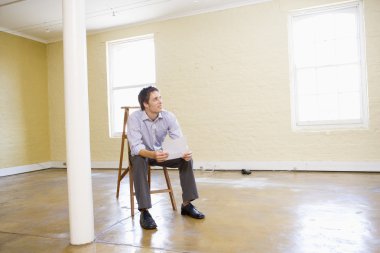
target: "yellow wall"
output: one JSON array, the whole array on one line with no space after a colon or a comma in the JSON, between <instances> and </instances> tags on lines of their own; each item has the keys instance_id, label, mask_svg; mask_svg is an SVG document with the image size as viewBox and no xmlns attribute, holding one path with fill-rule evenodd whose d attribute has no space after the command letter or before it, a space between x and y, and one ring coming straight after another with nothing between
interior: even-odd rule
<instances>
[{"instance_id":1,"label":"yellow wall","mask_svg":"<svg viewBox=\"0 0 380 253\"><path fill-rule=\"evenodd\" d=\"M47 78L46 45L38 42L1 32L0 33L0 144L0 168L4 168L50 161L50 155L49 132L48 111L48 93Z\"/></svg>"},{"instance_id":2,"label":"yellow wall","mask_svg":"<svg viewBox=\"0 0 380 253\"><path fill-rule=\"evenodd\" d=\"M380 25L380 0L365 0L365 12L370 124L368 130L295 133L291 128L290 94L288 52L287 13L291 10L335 2L331 0L278 0L260 4L205 14L115 30L94 35L88 37L88 52L91 140L92 161L117 161L119 155L120 139L109 139L108 130L106 56L105 41L119 39L151 33L155 34L157 70L157 84L161 91L167 109L176 113L193 151L195 160L208 162L217 161L370 161L380 161ZM63 98L62 47L61 42L48 44L49 84L52 160L65 160Z\"/></svg>"},{"instance_id":3,"label":"yellow wall","mask_svg":"<svg viewBox=\"0 0 380 253\"><path fill-rule=\"evenodd\" d=\"M48 88L49 104L49 117L50 133L51 161L66 161L66 152L65 148L66 144L65 131L65 122L64 99L64 80L63 53L63 48L62 43L56 43L54 44L49 44L47 48L48 77L48 82L49 90Z\"/></svg>"}]
</instances>

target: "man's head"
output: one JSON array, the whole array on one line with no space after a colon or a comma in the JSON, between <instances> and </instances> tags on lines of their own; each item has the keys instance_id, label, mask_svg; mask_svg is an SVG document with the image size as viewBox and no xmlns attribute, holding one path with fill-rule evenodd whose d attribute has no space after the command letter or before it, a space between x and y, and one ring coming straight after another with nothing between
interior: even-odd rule
<instances>
[{"instance_id":1,"label":"man's head","mask_svg":"<svg viewBox=\"0 0 380 253\"><path fill-rule=\"evenodd\" d=\"M143 88L140 92L138 96L138 100L141 108L141 110L148 110L154 112L160 112L162 109L162 102L160 94L158 89L154 87L150 86L149 87Z\"/></svg>"}]
</instances>

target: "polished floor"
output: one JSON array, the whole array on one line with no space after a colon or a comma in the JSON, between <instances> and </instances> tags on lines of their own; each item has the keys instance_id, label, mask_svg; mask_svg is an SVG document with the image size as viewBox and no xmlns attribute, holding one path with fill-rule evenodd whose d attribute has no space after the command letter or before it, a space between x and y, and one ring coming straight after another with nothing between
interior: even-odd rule
<instances>
[{"instance_id":1,"label":"polished floor","mask_svg":"<svg viewBox=\"0 0 380 253\"><path fill-rule=\"evenodd\" d=\"M195 171L201 198L193 203L208 216L203 220L195 220L173 211L167 194L157 194L153 196L153 206L151 212L158 225L158 230L148 231L140 229L138 212L133 220L130 216L128 186L127 179L123 184L119 201L115 197L117 170L93 170L93 186L95 229L95 242L90 244L81 246L70 246L69 233L66 171L62 169L51 169L0 178L0 252L50 253L61 252L68 253L165 252L248 252L269 253L274 252L305 253L311 252L374 253L380 252L380 173L289 172L254 172L250 175L242 175L239 171L231 172L209 172ZM178 207L182 201L178 177L178 171L170 171ZM153 175L154 187L162 183L162 171L154 170Z\"/></svg>"}]
</instances>

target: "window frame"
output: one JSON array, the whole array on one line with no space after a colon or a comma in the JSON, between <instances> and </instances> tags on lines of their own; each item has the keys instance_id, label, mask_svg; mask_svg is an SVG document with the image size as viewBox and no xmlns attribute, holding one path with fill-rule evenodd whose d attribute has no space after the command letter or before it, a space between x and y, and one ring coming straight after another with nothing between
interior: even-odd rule
<instances>
[{"instance_id":1,"label":"window frame","mask_svg":"<svg viewBox=\"0 0 380 253\"><path fill-rule=\"evenodd\" d=\"M290 79L291 103L291 123L293 131L325 131L345 129L368 129L369 122L368 101L367 67L366 64L365 39L364 20L362 0L358 0L350 2L334 4L292 11L288 14L288 31ZM353 7L357 8L357 14L359 61L361 74L360 85L360 106L361 118L357 120L339 120L307 121L299 121L297 101L298 88L296 78L297 73L295 63L294 54L295 50L293 46L293 18L296 17L308 15L313 15L319 13L324 13Z\"/></svg>"},{"instance_id":2,"label":"window frame","mask_svg":"<svg viewBox=\"0 0 380 253\"><path fill-rule=\"evenodd\" d=\"M142 88L150 86L156 86L156 82L152 83L144 83L133 85L126 85L115 87L113 87L113 77L111 73L112 65L113 64L111 51L113 48L126 43L143 40L150 39L154 40L154 34L148 34L144 35L125 38L117 40L107 41L106 44L106 56L107 60L106 64L107 70L107 88L108 110L108 118L109 138L119 138L122 136L122 132L116 131L115 126L114 112L116 108L115 109L114 97L114 93L113 91L117 90L121 90L133 88ZM127 104L124 106L141 106L138 104ZM156 65L155 67L155 73L156 71Z\"/></svg>"}]
</instances>

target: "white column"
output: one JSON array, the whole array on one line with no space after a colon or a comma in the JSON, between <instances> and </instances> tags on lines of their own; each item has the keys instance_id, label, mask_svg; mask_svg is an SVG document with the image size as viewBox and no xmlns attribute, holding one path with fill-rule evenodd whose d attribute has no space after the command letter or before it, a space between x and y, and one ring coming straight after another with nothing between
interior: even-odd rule
<instances>
[{"instance_id":1,"label":"white column","mask_svg":"<svg viewBox=\"0 0 380 253\"><path fill-rule=\"evenodd\" d=\"M88 94L87 65L86 31L85 22L85 0L63 0L63 24L64 68L65 114L66 118L66 143L69 211L70 221L70 241L72 245L77 245L89 243L94 240L94 221L91 170L89 123Z\"/></svg>"}]
</instances>

